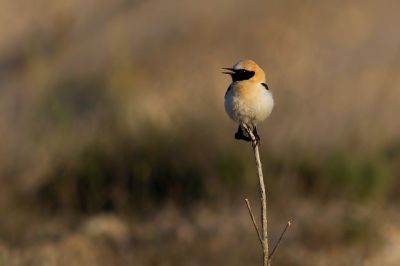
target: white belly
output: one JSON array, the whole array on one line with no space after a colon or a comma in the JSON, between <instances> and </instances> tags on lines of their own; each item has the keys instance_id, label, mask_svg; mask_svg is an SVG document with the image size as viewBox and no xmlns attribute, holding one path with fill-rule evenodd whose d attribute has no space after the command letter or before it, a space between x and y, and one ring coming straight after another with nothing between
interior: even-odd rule
<instances>
[{"instance_id":1,"label":"white belly","mask_svg":"<svg viewBox=\"0 0 400 266\"><path fill-rule=\"evenodd\" d=\"M251 96L241 97L240 93L235 88L231 88L226 94L224 103L225 109L230 118L234 121L240 123L252 124L255 125L264 120L271 114L274 104L272 95L269 90L265 89L260 83L250 89L254 90L251 94Z\"/></svg>"}]
</instances>

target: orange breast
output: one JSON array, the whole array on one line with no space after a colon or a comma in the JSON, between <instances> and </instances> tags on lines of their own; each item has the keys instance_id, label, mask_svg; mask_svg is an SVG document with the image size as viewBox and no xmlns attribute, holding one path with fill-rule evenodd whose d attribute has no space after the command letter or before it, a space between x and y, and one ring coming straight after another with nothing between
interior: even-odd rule
<instances>
[{"instance_id":1,"label":"orange breast","mask_svg":"<svg viewBox=\"0 0 400 266\"><path fill-rule=\"evenodd\" d=\"M259 96L260 92L260 89L255 82L247 81L243 81L241 82L235 86L234 90L235 96L239 97L242 101L250 103Z\"/></svg>"}]
</instances>

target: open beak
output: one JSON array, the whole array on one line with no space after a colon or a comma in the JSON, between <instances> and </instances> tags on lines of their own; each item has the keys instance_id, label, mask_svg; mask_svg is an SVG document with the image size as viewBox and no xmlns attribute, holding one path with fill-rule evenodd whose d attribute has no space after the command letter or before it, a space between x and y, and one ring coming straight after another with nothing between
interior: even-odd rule
<instances>
[{"instance_id":1,"label":"open beak","mask_svg":"<svg viewBox=\"0 0 400 266\"><path fill-rule=\"evenodd\" d=\"M224 74L230 74L231 75L236 73L235 69L231 68L221 68L226 70L233 71L231 72L221 72Z\"/></svg>"}]
</instances>

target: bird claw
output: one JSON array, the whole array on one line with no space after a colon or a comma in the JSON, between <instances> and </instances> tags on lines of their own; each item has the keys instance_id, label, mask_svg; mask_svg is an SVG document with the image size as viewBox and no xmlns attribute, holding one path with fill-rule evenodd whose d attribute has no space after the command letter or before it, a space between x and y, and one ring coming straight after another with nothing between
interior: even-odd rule
<instances>
[{"instance_id":1,"label":"bird claw","mask_svg":"<svg viewBox=\"0 0 400 266\"><path fill-rule=\"evenodd\" d=\"M253 151L257 146L261 146L260 138L258 138L260 137L256 138L256 140L252 142Z\"/></svg>"},{"instance_id":2,"label":"bird claw","mask_svg":"<svg viewBox=\"0 0 400 266\"><path fill-rule=\"evenodd\" d=\"M258 135L257 128L255 125L251 125L253 126L253 134L255 138L255 141L253 141L252 146L253 146L253 150L256 148L254 147L260 146L260 136Z\"/></svg>"}]
</instances>

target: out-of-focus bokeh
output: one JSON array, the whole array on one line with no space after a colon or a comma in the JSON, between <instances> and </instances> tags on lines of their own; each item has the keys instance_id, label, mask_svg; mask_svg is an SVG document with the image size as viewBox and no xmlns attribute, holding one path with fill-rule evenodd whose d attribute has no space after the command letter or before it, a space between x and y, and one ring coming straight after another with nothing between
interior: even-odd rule
<instances>
[{"instance_id":1,"label":"out-of-focus bokeh","mask_svg":"<svg viewBox=\"0 0 400 266\"><path fill-rule=\"evenodd\" d=\"M276 100L272 115L258 128L262 139L261 154L267 190L270 245L274 245L288 220L293 222L274 258L273 265L397 265L400 260L400 2L393 0L367 1L250 1L70 0L34 0L30 1L1 1L0 12L0 265L261 265L261 249L243 199L249 198L257 219L259 215L258 183L250 144L234 140L236 126L224 112L223 99L231 77L221 74L221 67L230 67L242 59L253 59L265 70L268 84Z\"/></svg>"}]
</instances>

